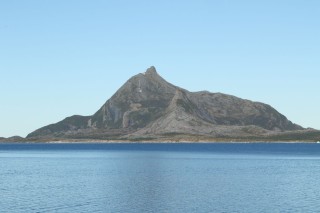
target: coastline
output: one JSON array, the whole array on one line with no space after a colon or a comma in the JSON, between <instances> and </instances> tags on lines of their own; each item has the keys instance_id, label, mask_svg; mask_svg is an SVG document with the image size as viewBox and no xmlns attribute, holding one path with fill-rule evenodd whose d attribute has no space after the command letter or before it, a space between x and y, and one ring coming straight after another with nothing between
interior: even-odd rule
<instances>
[{"instance_id":1,"label":"coastline","mask_svg":"<svg viewBox=\"0 0 320 213\"><path fill-rule=\"evenodd\" d=\"M68 140L53 140L43 141L39 140L35 141L29 140L31 141L0 141L0 144L203 144L228 143L233 144L266 143L271 143L269 144L279 143L284 144L282 143L291 144L301 143L314 144L318 144L320 141L304 140L281 141L261 140L251 140L253 141L247 140L248 141L242 140L175 140L171 139L157 140L143 140L139 141L133 140L135 141L127 140L93 140L87 139L89 140L80 139L78 140L72 139Z\"/></svg>"},{"instance_id":2,"label":"coastline","mask_svg":"<svg viewBox=\"0 0 320 213\"><path fill-rule=\"evenodd\" d=\"M307 129L302 131L291 131L279 132L278 134L260 135L236 136L227 136L213 137L209 135L181 134L183 133L171 134L167 134L157 135L153 134L143 135L127 135L103 137L104 136L87 136L83 135L82 137L71 136L67 137L57 137L53 135L49 136L39 137L27 137L13 136L8 138L0 137L0 143L49 143L105 143L173 143L320 143L320 131L312 129Z\"/></svg>"}]
</instances>

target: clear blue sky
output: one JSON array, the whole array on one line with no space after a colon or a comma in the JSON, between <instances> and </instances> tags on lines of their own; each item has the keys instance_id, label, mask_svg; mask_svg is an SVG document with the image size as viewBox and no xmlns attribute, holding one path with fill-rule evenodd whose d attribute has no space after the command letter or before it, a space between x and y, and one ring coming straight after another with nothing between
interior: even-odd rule
<instances>
[{"instance_id":1,"label":"clear blue sky","mask_svg":"<svg viewBox=\"0 0 320 213\"><path fill-rule=\"evenodd\" d=\"M127 79L153 65L163 77L172 83L192 91L205 90L235 95L243 98L270 104L294 122L304 126L320 129L320 0L267 0L263 1L213 0L176 1L168 0L155 1L93 0L88 1L74 0L2 0L0 6L0 136L25 135L38 128L48 124L57 122L66 117L75 114L92 115Z\"/></svg>"}]
</instances>

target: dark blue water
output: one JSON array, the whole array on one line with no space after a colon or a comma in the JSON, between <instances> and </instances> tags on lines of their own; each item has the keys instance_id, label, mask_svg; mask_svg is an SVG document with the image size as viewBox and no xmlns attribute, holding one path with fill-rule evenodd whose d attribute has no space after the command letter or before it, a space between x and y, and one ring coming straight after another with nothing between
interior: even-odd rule
<instances>
[{"instance_id":1,"label":"dark blue water","mask_svg":"<svg viewBox=\"0 0 320 213\"><path fill-rule=\"evenodd\" d=\"M320 144L314 144L0 144L0 212L320 212Z\"/></svg>"}]
</instances>

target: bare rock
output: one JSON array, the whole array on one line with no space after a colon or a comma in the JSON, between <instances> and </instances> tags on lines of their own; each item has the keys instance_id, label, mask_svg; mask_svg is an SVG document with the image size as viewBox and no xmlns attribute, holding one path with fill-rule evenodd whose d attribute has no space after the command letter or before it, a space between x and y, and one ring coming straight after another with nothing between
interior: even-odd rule
<instances>
[{"instance_id":1,"label":"bare rock","mask_svg":"<svg viewBox=\"0 0 320 213\"><path fill-rule=\"evenodd\" d=\"M230 95L219 93L211 93L207 91L195 92L191 92L173 85L169 83L159 75L154 67L150 67L146 72L136 75L129 79L97 112L91 116L72 116L67 118L60 122L43 127L29 134L26 138L39 138L43 137L58 138L85 138L98 139L117 138L143 137L150 135L156 138L161 135L176 134L195 135L199 135L211 137L230 137L234 138L247 137L263 137L289 131L305 131L302 127L289 121L286 117L267 104L252 101L243 99Z\"/></svg>"}]
</instances>

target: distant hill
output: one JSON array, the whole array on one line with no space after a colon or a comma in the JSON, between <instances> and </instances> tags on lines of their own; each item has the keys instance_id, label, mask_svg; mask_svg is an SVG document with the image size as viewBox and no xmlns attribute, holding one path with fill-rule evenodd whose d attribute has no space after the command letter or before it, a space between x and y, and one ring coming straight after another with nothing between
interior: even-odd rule
<instances>
[{"instance_id":1,"label":"distant hill","mask_svg":"<svg viewBox=\"0 0 320 213\"><path fill-rule=\"evenodd\" d=\"M0 137L0 142L23 142L25 139L23 137L17 136L13 136L11 137L6 138L4 137Z\"/></svg>"},{"instance_id":2,"label":"distant hill","mask_svg":"<svg viewBox=\"0 0 320 213\"><path fill-rule=\"evenodd\" d=\"M170 84L159 75L154 67L150 67L146 72L133 76L92 116L86 116L74 115L54 124L43 127L29 134L26 140L49 140L72 139L125 140L175 140L179 141L210 140L319 140L319 131L304 128L290 121L276 110L267 104L251 101L220 93L211 93L206 91L196 92L190 92L185 89Z\"/></svg>"}]
</instances>

